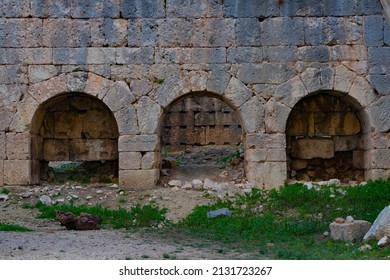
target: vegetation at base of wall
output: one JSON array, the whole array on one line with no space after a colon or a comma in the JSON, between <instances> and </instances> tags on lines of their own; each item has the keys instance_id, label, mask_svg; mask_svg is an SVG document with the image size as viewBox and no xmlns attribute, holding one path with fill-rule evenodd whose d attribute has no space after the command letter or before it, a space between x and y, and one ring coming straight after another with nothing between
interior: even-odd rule
<instances>
[{"instance_id":1,"label":"vegetation at base of wall","mask_svg":"<svg viewBox=\"0 0 390 280\"><path fill-rule=\"evenodd\" d=\"M13 231L26 232L30 232L34 230L21 226L12 224L8 224L0 223L0 231Z\"/></svg>"},{"instance_id":2,"label":"vegetation at base of wall","mask_svg":"<svg viewBox=\"0 0 390 280\"><path fill-rule=\"evenodd\" d=\"M4 187L0 190L0 194L7 194L5 195L9 194L10 191L6 188Z\"/></svg>"},{"instance_id":3,"label":"vegetation at base of wall","mask_svg":"<svg viewBox=\"0 0 390 280\"><path fill-rule=\"evenodd\" d=\"M338 241L334 241L329 237L325 237L323 233L329 230L329 224L337 217L353 216L357 220L366 220L372 223L383 208L389 205L390 199L390 180L369 181L366 186L315 186L309 189L302 184L287 184L280 188L267 191L255 189L249 194L238 195L233 199L219 199L206 206L198 206L184 219L177 225L178 229L193 236L220 241L230 244L236 244L243 249L247 248L251 251L257 250L258 254L277 259L374 259L381 258L388 259L390 255L390 248L382 249L377 246L375 241L370 243L373 248L371 251L361 252L357 249L363 244L361 242L349 243ZM231 218L222 216L211 219L207 219L207 212L221 208L229 208L233 214Z\"/></svg>"},{"instance_id":4,"label":"vegetation at base of wall","mask_svg":"<svg viewBox=\"0 0 390 280\"><path fill-rule=\"evenodd\" d=\"M73 204L67 205L62 205L48 206L38 202L34 207L38 208L41 213L37 218L44 218L55 219L55 211L58 210L64 212L70 212L76 215L80 215L80 213L86 213L101 216L103 220L102 223L115 229L122 228L129 229L135 227L151 227L156 226L162 223L170 223L165 216L167 209L160 209L156 206L152 205L137 205L128 210L121 208L115 210L102 207L101 205L89 206L82 205L78 206L74 206ZM26 204L25 208L33 207Z\"/></svg>"}]
</instances>

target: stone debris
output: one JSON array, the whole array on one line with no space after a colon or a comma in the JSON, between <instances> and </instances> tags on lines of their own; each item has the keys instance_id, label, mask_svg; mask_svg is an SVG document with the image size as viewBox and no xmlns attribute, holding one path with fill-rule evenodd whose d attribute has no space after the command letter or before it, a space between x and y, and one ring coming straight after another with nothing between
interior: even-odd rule
<instances>
[{"instance_id":1,"label":"stone debris","mask_svg":"<svg viewBox=\"0 0 390 280\"><path fill-rule=\"evenodd\" d=\"M362 252L372 250L372 246L368 245L370 244L364 244L366 245L362 245L361 248L360 246L358 250Z\"/></svg>"},{"instance_id":2,"label":"stone debris","mask_svg":"<svg viewBox=\"0 0 390 280\"><path fill-rule=\"evenodd\" d=\"M0 194L0 201L7 201L9 197L8 195L4 194Z\"/></svg>"},{"instance_id":3,"label":"stone debris","mask_svg":"<svg viewBox=\"0 0 390 280\"><path fill-rule=\"evenodd\" d=\"M45 195L42 195L39 199L39 201L45 205L49 206L50 205L52 204L52 200L49 196Z\"/></svg>"},{"instance_id":4,"label":"stone debris","mask_svg":"<svg viewBox=\"0 0 390 280\"><path fill-rule=\"evenodd\" d=\"M352 242L359 240L361 240L372 224L367 221L361 220L355 220L350 223L346 223L344 218L336 218L335 222L332 222L329 226L332 239L337 240Z\"/></svg>"},{"instance_id":5,"label":"stone debris","mask_svg":"<svg viewBox=\"0 0 390 280\"><path fill-rule=\"evenodd\" d=\"M385 236L381 238L377 244L379 247L383 248L389 245L390 244L390 240L389 236Z\"/></svg>"},{"instance_id":6,"label":"stone debris","mask_svg":"<svg viewBox=\"0 0 390 280\"><path fill-rule=\"evenodd\" d=\"M191 182L192 186L196 189L200 188L204 185L203 184L202 180L198 179L193 179Z\"/></svg>"},{"instance_id":7,"label":"stone debris","mask_svg":"<svg viewBox=\"0 0 390 280\"><path fill-rule=\"evenodd\" d=\"M382 237L390 235L390 205L389 205L382 210L378 216L369 230L365 235L363 239L365 241L367 241L373 239L380 240Z\"/></svg>"},{"instance_id":8,"label":"stone debris","mask_svg":"<svg viewBox=\"0 0 390 280\"><path fill-rule=\"evenodd\" d=\"M182 182L181 180L172 180L168 182L168 185L172 187L181 187L183 183Z\"/></svg>"},{"instance_id":9,"label":"stone debris","mask_svg":"<svg viewBox=\"0 0 390 280\"><path fill-rule=\"evenodd\" d=\"M212 190L215 186L215 182L208 178L206 178L204 182L204 189L208 190Z\"/></svg>"},{"instance_id":10,"label":"stone debris","mask_svg":"<svg viewBox=\"0 0 390 280\"><path fill-rule=\"evenodd\" d=\"M33 196L34 195L33 192L28 191L30 192L24 192L19 194L21 198L29 198Z\"/></svg>"},{"instance_id":11,"label":"stone debris","mask_svg":"<svg viewBox=\"0 0 390 280\"><path fill-rule=\"evenodd\" d=\"M193 187L191 183L192 182L187 181L183 184L182 189L187 190L191 190Z\"/></svg>"},{"instance_id":12,"label":"stone debris","mask_svg":"<svg viewBox=\"0 0 390 280\"><path fill-rule=\"evenodd\" d=\"M231 217L232 215L231 211L227 208L222 208L217 210L211 211L210 210L207 214L207 218L209 219L214 218L220 216L222 216Z\"/></svg>"},{"instance_id":13,"label":"stone debris","mask_svg":"<svg viewBox=\"0 0 390 280\"><path fill-rule=\"evenodd\" d=\"M347 216L345 220L345 223L353 223L354 222L354 218L351 216Z\"/></svg>"}]
</instances>

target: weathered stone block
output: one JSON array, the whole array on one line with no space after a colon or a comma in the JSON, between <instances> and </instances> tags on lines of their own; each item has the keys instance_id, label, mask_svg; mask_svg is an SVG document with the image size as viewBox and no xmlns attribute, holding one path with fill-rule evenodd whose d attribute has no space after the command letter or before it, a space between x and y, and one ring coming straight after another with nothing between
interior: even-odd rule
<instances>
[{"instance_id":1,"label":"weathered stone block","mask_svg":"<svg viewBox=\"0 0 390 280\"><path fill-rule=\"evenodd\" d=\"M155 188L157 182L159 178L159 169L152 169L148 170L119 170L119 181L123 184L124 188L128 189L143 190L151 189Z\"/></svg>"},{"instance_id":2,"label":"weathered stone block","mask_svg":"<svg viewBox=\"0 0 390 280\"><path fill-rule=\"evenodd\" d=\"M159 143L159 139L157 135L122 135L124 136L119 136L119 144L118 148L119 152L123 152L127 151L132 152L151 152L156 150L158 146Z\"/></svg>"},{"instance_id":3,"label":"weathered stone block","mask_svg":"<svg viewBox=\"0 0 390 280\"><path fill-rule=\"evenodd\" d=\"M0 160L2 160L6 159L6 139L5 132L0 132Z\"/></svg>"},{"instance_id":4,"label":"weathered stone block","mask_svg":"<svg viewBox=\"0 0 390 280\"><path fill-rule=\"evenodd\" d=\"M107 17L119 17L120 7L119 1L113 0L85 0L83 1L71 0L71 12L70 14L72 18L84 18Z\"/></svg>"},{"instance_id":5,"label":"weathered stone block","mask_svg":"<svg viewBox=\"0 0 390 280\"><path fill-rule=\"evenodd\" d=\"M15 84L27 84L28 79L27 72L27 67L26 67L19 65L2 66L4 65L0 66L0 84L10 85Z\"/></svg>"},{"instance_id":6,"label":"weathered stone block","mask_svg":"<svg viewBox=\"0 0 390 280\"><path fill-rule=\"evenodd\" d=\"M160 167L159 166L157 158L158 158L158 153L152 152L147 152L142 156L141 167L141 168L145 170L152 169Z\"/></svg>"},{"instance_id":7,"label":"weathered stone block","mask_svg":"<svg viewBox=\"0 0 390 280\"><path fill-rule=\"evenodd\" d=\"M1 4L2 4L2 9L4 14L5 14L9 17L28 17L30 14L30 5L29 0L3 0Z\"/></svg>"},{"instance_id":8,"label":"weathered stone block","mask_svg":"<svg viewBox=\"0 0 390 280\"><path fill-rule=\"evenodd\" d=\"M372 74L374 75L370 75L370 81L374 88L377 90L379 94L384 95L390 95L390 90L388 86L390 83L390 75L382 75Z\"/></svg>"},{"instance_id":9,"label":"weathered stone block","mask_svg":"<svg viewBox=\"0 0 390 280\"><path fill-rule=\"evenodd\" d=\"M140 98L138 102L137 112L139 128L141 134L153 134L157 132L159 121L162 115L162 107L153 101L148 97L145 96Z\"/></svg>"},{"instance_id":10,"label":"weathered stone block","mask_svg":"<svg viewBox=\"0 0 390 280\"><path fill-rule=\"evenodd\" d=\"M138 47L142 46L145 47L149 47L156 46L157 42L158 29L158 25L155 19L136 19L128 21L128 45L131 47Z\"/></svg>"},{"instance_id":11,"label":"weathered stone block","mask_svg":"<svg viewBox=\"0 0 390 280\"><path fill-rule=\"evenodd\" d=\"M286 150L284 149L268 149L267 152L267 162L285 162L286 160Z\"/></svg>"},{"instance_id":12,"label":"weathered stone block","mask_svg":"<svg viewBox=\"0 0 390 280\"><path fill-rule=\"evenodd\" d=\"M158 42L159 46L164 47L188 47L192 46L192 32L193 24L191 20L187 19L167 19L165 20L161 20L157 21L158 27ZM178 25L181 28L177 28Z\"/></svg>"},{"instance_id":13,"label":"weathered stone block","mask_svg":"<svg viewBox=\"0 0 390 280\"><path fill-rule=\"evenodd\" d=\"M317 0L286 0L288 1L284 1L282 5L280 6L280 10L281 16L293 17L297 16L312 17L322 16L323 14L323 7L322 2L318 2Z\"/></svg>"},{"instance_id":14,"label":"weathered stone block","mask_svg":"<svg viewBox=\"0 0 390 280\"><path fill-rule=\"evenodd\" d=\"M334 70L328 66L327 66L323 68L309 68L307 69L300 75L302 80L305 85L307 92L312 93L321 90L329 90L333 88L334 82Z\"/></svg>"},{"instance_id":15,"label":"weathered stone block","mask_svg":"<svg viewBox=\"0 0 390 280\"><path fill-rule=\"evenodd\" d=\"M0 160L0 186L3 186L4 184L4 162L1 158Z\"/></svg>"},{"instance_id":16,"label":"weathered stone block","mask_svg":"<svg viewBox=\"0 0 390 280\"><path fill-rule=\"evenodd\" d=\"M116 160L118 157L118 145L116 140L110 139L70 139L69 156L71 161L87 161L110 160Z\"/></svg>"},{"instance_id":17,"label":"weathered stone block","mask_svg":"<svg viewBox=\"0 0 390 280\"><path fill-rule=\"evenodd\" d=\"M281 84L294 77L295 73L294 69L288 65L284 63L267 63L265 62L261 64L244 64L244 63L240 65L238 70L237 77L241 82L246 83L264 83Z\"/></svg>"},{"instance_id":18,"label":"weathered stone block","mask_svg":"<svg viewBox=\"0 0 390 280\"><path fill-rule=\"evenodd\" d=\"M43 159L47 161L68 161L70 160L69 153L69 140L65 139L44 139L43 144Z\"/></svg>"},{"instance_id":19,"label":"weathered stone block","mask_svg":"<svg viewBox=\"0 0 390 280\"><path fill-rule=\"evenodd\" d=\"M264 61L275 62L294 62L298 60L297 54L298 48L295 46L266 46L268 47L263 47L263 57Z\"/></svg>"},{"instance_id":20,"label":"weathered stone block","mask_svg":"<svg viewBox=\"0 0 390 280\"><path fill-rule=\"evenodd\" d=\"M68 17L70 14L71 6L71 2L68 0L58 0L54 1L42 0L30 0L31 10L31 15L34 17L45 18L50 17L61 18Z\"/></svg>"},{"instance_id":21,"label":"weathered stone block","mask_svg":"<svg viewBox=\"0 0 390 280\"><path fill-rule=\"evenodd\" d=\"M265 130L265 125L264 120L265 110L264 105L257 96L253 96L253 97L239 107L239 111L241 115L243 124L243 130L247 133L253 133Z\"/></svg>"},{"instance_id":22,"label":"weathered stone block","mask_svg":"<svg viewBox=\"0 0 390 280\"><path fill-rule=\"evenodd\" d=\"M33 65L28 67L29 79L30 83L37 83L51 78L57 75L59 71L59 70L56 66L50 65Z\"/></svg>"},{"instance_id":23,"label":"weathered stone block","mask_svg":"<svg viewBox=\"0 0 390 280\"><path fill-rule=\"evenodd\" d=\"M354 3L351 3L351 1L341 0L328 0L325 2L323 2L324 11L324 15L327 16L350 16L355 15L356 11L356 7Z\"/></svg>"},{"instance_id":24,"label":"weathered stone block","mask_svg":"<svg viewBox=\"0 0 390 280\"><path fill-rule=\"evenodd\" d=\"M378 132L386 132L390 130L390 121L389 123L390 115L390 95L388 96L384 96L367 108L367 111L370 117L371 122L371 126Z\"/></svg>"},{"instance_id":25,"label":"weathered stone block","mask_svg":"<svg viewBox=\"0 0 390 280\"><path fill-rule=\"evenodd\" d=\"M260 2L256 0L223 0L224 8L224 12L226 17L261 17L259 18L266 17L275 16L279 15L279 7L278 3L272 0L265 0Z\"/></svg>"},{"instance_id":26,"label":"weathered stone block","mask_svg":"<svg viewBox=\"0 0 390 280\"><path fill-rule=\"evenodd\" d=\"M330 51L329 47L325 46L302 46L304 47L299 47L297 50L297 57L299 61L316 62L328 62L330 59Z\"/></svg>"},{"instance_id":27,"label":"weathered stone block","mask_svg":"<svg viewBox=\"0 0 390 280\"><path fill-rule=\"evenodd\" d=\"M30 159L30 153L31 137L29 133L6 133L6 149L7 159L12 160L25 160Z\"/></svg>"},{"instance_id":28,"label":"weathered stone block","mask_svg":"<svg viewBox=\"0 0 390 280\"><path fill-rule=\"evenodd\" d=\"M54 117L54 121L53 130L54 138L60 139L77 138L82 138L83 125L83 121L84 117L83 115L75 111L59 111L53 113Z\"/></svg>"},{"instance_id":29,"label":"weathered stone block","mask_svg":"<svg viewBox=\"0 0 390 280\"><path fill-rule=\"evenodd\" d=\"M265 149L247 149L245 152L245 160L249 162L262 162L266 161L267 157L267 150Z\"/></svg>"},{"instance_id":30,"label":"weathered stone block","mask_svg":"<svg viewBox=\"0 0 390 280\"><path fill-rule=\"evenodd\" d=\"M308 94L307 90L305 86L299 76L293 78L285 83L282 84L276 88L274 96L275 101L279 101L285 105L291 108L302 98Z\"/></svg>"},{"instance_id":31,"label":"weathered stone block","mask_svg":"<svg viewBox=\"0 0 390 280\"><path fill-rule=\"evenodd\" d=\"M366 241L373 239L380 240L382 237L387 236L390 234L390 206L387 206L380 212L378 216L375 220L373 225L372 226L365 235L363 239Z\"/></svg>"},{"instance_id":32,"label":"weathered stone block","mask_svg":"<svg viewBox=\"0 0 390 280\"><path fill-rule=\"evenodd\" d=\"M366 45L371 47L374 46L383 46L384 35L383 30L384 29L379 28L379 26L383 26L383 17L384 16L381 15L377 16L369 16L364 18L364 23L365 41Z\"/></svg>"},{"instance_id":33,"label":"weathered stone block","mask_svg":"<svg viewBox=\"0 0 390 280\"><path fill-rule=\"evenodd\" d=\"M194 47L228 47L234 44L235 35L234 31L235 27L235 21L231 19L196 19L193 23L193 29L192 42ZM215 32L216 29L219 32Z\"/></svg>"},{"instance_id":34,"label":"weathered stone block","mask_svg":"<svg viewBox=\"0 0 390 280\"><path fill-rule=\"evenodd\" d=\"M279 17L275 18L269 18L264 20L261 24L261 42L263 46L283 45L296 46L304 45L304 28L303 19L298 17Z\"/></svg>"},{"instance_id":35,"label":"weathered stone block","mask_svg":"<svg viewBox=\"0 0 390 280\"><path fill-rule=\"evenodd\" d=\"M25 18L21 19L9 18L4 21L4 28L5 32L2 39L0 46L7 47L15 48L20 47L41 47L42 43L42 21L39 19Z\"/></svg>"},{"instance_id":36,"label":"weathered stone block","mask_svg":"<svg viewBox=\"0 0 390 280\"><path fill-rule=\"evenodd\" d=\"M97 48L93 47L95 48L88 48L87 56L87 60L88 64L115 64L116 58L116 49L114 48Z\"/></svg>"},{"instance_id":37,"label":"weathered stone block","mask_svg":"<svg viewBox=\"0 0 390 280\"><path fill-rule=\"evenodd\" d=\"M221 0L207 0L202 2L191 0L166 0L166 7L167 17L176 18L176 17L183 18L188 18L192 17L199 18L222 17L222 10L223 8Z\"/></svg>"},{"instance_id":38,"label":"weathered stone block","mask_svg":"<svg viewBox=\"0 0 390 280\"><path fill-rule=\"evenodd\" d=\"M355 220L354 222L350 223L344 223L340 224L335 222L332 222L329 226L331 234L331 237L335 240L346 241L348 242L361 241L365 234L370 228L372 224L368 222L363 220Z\"/></svg>"},{"instance_id":39,"label":"weathered stone block","mask_svg":"<svg viewBox=\"0 0 390 280\"><path fill-rule=\"evenodd\" d=\"M122 0L121 3L120 9L124 18L160 18L165 16L164 1L158 0L152 0L148 1L140 0Z\"/></svg>"},{"instance_id":40,"label":"weathered stone block","mask_svg":"<svg viewBox=\"0 0 390 280\"><path fill-rule=\"evenodd\" d=\"M357 135L358 136L333 136L332 138L334 142L335 146L335 152L344 151L352 151L357 149L360 150L364 148L363 141L362 137Z\"/></svg>"},{"instance_id":41,"label":"weathered stone block","mask_svg":"<svg viewBox=\"0 0 390 280\"><path fill-rule=\"evenodd\" d=\"M236 48L229 48L228 50L227 57L227 61L233 63L259 63L263 62L263 49L260 47L252 48L254 47L240 47Z\"/></svg>"},{"instance_id":42,"label":"weathered stone block","mask_svg":"<svg viewBox=\"0 0 390 280\"><path fill-rule=\"evenodd\" d=\"M137 117L136 111L134 107L135 106L129 106L120 110L115 113L115 117L117 122L119 133L121 135L131 135L139 133Z\"/></svg>"},{"instance_id":43,"label":"weathered stone block","mask_svg":"<svg viewBox=\"0 0 390 280\"><path fill-rule=\"evenodd\" d=\"M388 149L375 149L370 151L371 157L371 167L375 169L390 169L390 150Z\"/></svg>"},{"instance_id":44,"label":"weathered stone block","mask_svg":"<svg viewBox=\"0 0 390 280\"><path fill-rule=\"evenodd\" d=\"M329 139L313 138L308 139L297 139L297 141L293 143L291 154L293 158L307 159L320 158L325 159L334 157L334 144L333 140Z\"/></svg>"},{"instance_id":45,"label":"weathered stone block","mask_svg":"<svg viewBox=\"0 0 390 280\"><path fill-rule=\"evenodd\" d=\"M195 48L194 47L191 61L195 64L199 64L206 63L206 64L213 63L225 63L226 61L226 48Z\"/></svg>"},{"instance_id":46,"label":"weathered stone block","mask_svg":"<svg viewBox=\"0 0 390 280\"><path fill-rule=\"evenodd\" d=\"M88 49L86 48L54 48L53 51L53 63L56 65L63 65L61 64L70 65L86 65L88 60Z\"/></svg>"},{"instance_id":47,"label":"weathered stone block","mask_svg":"<svg viewBox=\"0 0 390 280\"><path fill-rule=\"evenodd\" d=\"M90 38L91 38L90 24L87 20L75 19L45 19L43 22L43 46L46 47L64 48L65 47L74 48L81 47L85 47L89 46L91 42Z\"/></svg>"},{"instance_id":48,"label":"weathered stone block","mask_svg":"<svg viewBox=\"0 0 390 280\"><path fill-rule=\"evenodd\" d=\"M372 148L377 149L385 149L389 147L390 147L390 134L386 132L382 132L384 133L370 133L370 134L366 136L365 141L369 141L371 142L371 146L367 147L364 148L368 149Z\"/></svg>"},{"instance_id":49,"label":"weathered stone block","mask_svg":"<svg viewBox=\"0 0 390 280\"><path fill-rule=\"evenodd\" d=\"M146 47L142 48L118 48L117 51L117 59L116 59L118 64L152 64L154 61L154 49L149 47Z\"/></svg>"},{"instance_id":50,"label":"weathered stone block","mask_svg":"<svg viewBox=\"0 0 390 280\"><path fill-rule=\"evenodd\" d=\"M362 49L360 45L337 45L329 47L330 55L330 59L334 61L364 61L368 60L368 53L367 48L363 48Z\"/></svg>"},{"instance_id":51,"label":"weathered stone block","mask_svg":"<svg viewBox=\"0 0 390 280\"><path fill-rule=\"evenodd\" d=\"M83 137L88 138L109 138L114 139L118 137L118 130L116 122L113 116L110 111L104 110L88 110L84 115L83 119L82 128L82 133Z\"/></svg>"},{"instance_id":52,"label":"weathered stone block","mask_svg":"<svg viewBox=\"0 0 390 280\"><path fill-rule=\"evenodd\" d=\"M278 102L276 102L268 101L265 107L265 129L267 133L284 133L286 130L286 123L292 109Z\"/></svg>"},{"instance_id":53,"label":"weathered stone block","mask_svg":"<svg viewBox=\"0 0 390 280\"><path fill-rule=\"evenodd\" d=\"M236 32L237 36L236 40L237 46L260 46L261 44L261 36L260 23L258 19L256 18L241 18L236 20ZM234 33L230 31L232 30L226 30L229 32L233 34Z\"/></svg>"},{"instance_id":54,"label":"weathered stone block","mask_svg":"<svg viewBox=\"0 0 390 280\"><path fill-rule=\"evenodd\" d=\"M113 84L113 85L108 91L106 95L103 100L104 103L109 107L111 111L116 112L121 109L128 106L135 101L135 97L134 96L131 92L126 82L122 81L118 81Z\"/></svg>"},{"instance_id":55,"label":"weathered stone block","mask_svg":"<svg viewBox=\"0 0 390 280\"><path fill-rule=\"evenodd\" d=\"M248 162L246 168L246 175L249 182L253 184L257 187L267 189L276 188L282 186L287 176L286 162Z\"/></svg>"},{"instance_id":56,"label":"weathered stone block","mask_svg":"<svg viewBox=\"0 0 390 280\"><path fill-rule=\"evenodd\" d=\"M122 152L120 153L119 154L119 169L122 170L137 170L141 169L141 162L142 156L140 152Z\"/></svg>"},{"instance_id":57,"label":"weathered stone block","mask_svg":"<svg viewBox=\"0 0 390 280\"><path fill-rule=\"evenodd\" d=\"M250 99L252 95L252 93L242 82L237 79L233 77L232 77L225 91L225 92L224 96L237 108Z\"/></svg>"},{"instance_id":58,"label":"weathered stone block","mask_svg":"<svg viewBox=\"0 0 390 280\"><path fill-rule=\"evenodd\" d=\"M291 160L291 169L294 170L299 170L304 169L308 167L308 161L306 160L298 159L295 159Z\"/></svg>"},{"instance_id":59,"label":"weathered stone block","mask_svg":"<svg viewBox=\"0 0 390 280\"><path fill-rule=\"evenodd\" d=\"M278 148L285 149L286 147L286 138L284 134L282 133L273 134L257 133L249 133L246 135L246 139L245 148L247 149L251 149Z\"/></svg>"},{"instance_id":60,"label":"weathered stone block","mask_svg":"<svg viewBox=\"0 0 390 280\"><path fill-rule=\"evenodd\" d=\"M7 185L27 185L31 183L31 161L29 160L5 160L4 163L4 184Z\"/></svg>"},{"instance_id":61,"label":"weathered stone block","mask_svg":"<svg viewBox=\"0 0 390 280\"><path fill-rule=\"evenodd\" d=\"M364 169L364 164L365 166L364 159L364 154L365 152L361 150L356 150L358 151L353 151L353 167L359 169Z\"/></svg>"}]
</instances>

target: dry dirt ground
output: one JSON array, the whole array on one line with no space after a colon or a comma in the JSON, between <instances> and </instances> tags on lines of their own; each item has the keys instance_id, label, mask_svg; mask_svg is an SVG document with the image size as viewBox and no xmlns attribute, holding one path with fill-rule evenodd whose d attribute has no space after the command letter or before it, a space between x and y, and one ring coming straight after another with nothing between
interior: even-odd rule
<instances>
[{"instance_id":1,"label":"dry dirt ground","mask_svg":"<svg viewBox=\"0 0 390 280\"><path fill-rule=\"evenodd\" d=\"M232 195L237 192L245 191L245 180L242 168L242 163L234 166L224 163L220 159L230 155L232 151L226 153L226 149L218 149L211 151L204 148L199 148L190 152L177 153L170 155L178 159L179 165L166 171L159 185L156 189L145 191L131 191L114 184L89 184L67 183L60 185L53 183L29 187L6 187L9 192L7 200L0 200L0 223L9 223L27 227L34 230L33 232L0 232L0 259L118 259L162 259L166 258L175 259L254 259L260 257L254 252L247 252L236 246L231 248L219 242L196 239L171 229L136 229L131 231L110 229L106 227L96 231L69 231L60 226L58 221L36 218L39 213L37 209L25 209L22 205L33 204L43 195L49 195L54 203L67 203L72 199L76 205L92 205L99 204L114 209L120 207L129 209L136 204L155 203L162 208L168 208L167 217L174 223L187 216L196 205L202 205L210 203L210 197L221 197L227 194ZM197 189L185 189L181 187L172 187L168 185L169 181L176 179L189 182L193 179L204 180L208 178L215 182L224 183L226 187L221 191Z\"/></svg>"}]
</instances>

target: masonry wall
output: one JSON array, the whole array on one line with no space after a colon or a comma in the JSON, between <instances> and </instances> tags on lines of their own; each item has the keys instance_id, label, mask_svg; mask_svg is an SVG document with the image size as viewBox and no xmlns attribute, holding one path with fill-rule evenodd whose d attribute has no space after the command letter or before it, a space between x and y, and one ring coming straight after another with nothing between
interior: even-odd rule
<instances>
[{"instance_id":1,"label":"masonry wall","mask_svg":"<svg viewBox=\"0 0 390 280\"><path fill-rule=\"evenodd\" d=\"M246 173L249 180L260 187L278 187L287 177L286 124L292 108L305 97L323 91L334 92L346 96L348 102L356 108L362 130L365 179L387 177L390 173L390 87L390 28L379 0L263 0L84 0L2 0L0 4L0 184L31 184L36 172L31 147L35 114L44 104L59 95L73 93L93 96L105 104L113 114L118 127L119 180L130 188L149 188L154 186L159 176L162 120L166 112L174 103L195 92L207 92L217 96L236 111L242 121L245 151Z\"/></svg>"}]
</instances>

